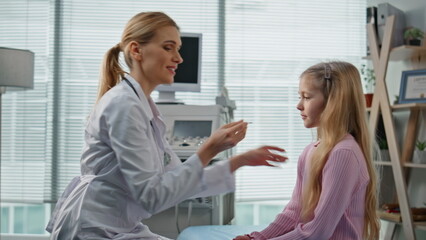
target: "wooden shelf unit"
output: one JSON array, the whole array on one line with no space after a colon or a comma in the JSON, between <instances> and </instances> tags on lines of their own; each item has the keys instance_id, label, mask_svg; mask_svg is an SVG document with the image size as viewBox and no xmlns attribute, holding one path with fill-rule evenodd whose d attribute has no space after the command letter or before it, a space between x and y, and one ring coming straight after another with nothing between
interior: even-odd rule
<instances>
[{"instance_id":1,"label":"wooden shelf unit","mask_svg":"<svg viewBox=\"0 0 426 240\"><path fill-rule=\"evenodd\" d=\"M401 219L400 215L388 213L380 212L379 210L378 214L381 218L381 219L389 221L395 224L401 225ZM417 221L419 222L414 222L413 226L417 229L426 230L426 221Z\"/></svg>"},{"instance_id":2,"label":"wooden shelf unit","mask_svg":"<svg viewBox=\"0 0 426 240\"><path fill-rule=\"evenodd\" d=\"M415 226L418 230L419 229L426 231L426 222L415 222Z\"/></svg>"},{"instance_id":3,"label":"wooden shelf unit","mask_svg":"<svg viewBox=\"0 0 426 240\"><path fill-rule=\"evenodd\" d=\"M378 44L377 37L372 23L367 24L368 38L371 55L366 58L372 60L374 70L376 77L376 86L372 106L368 109L369 113L369 123L371 131L371 139L375 141L378 122L380 115L383 121L386 138L389 148L390 162L374 162L378 165L384 166L392 172L398 201L400 209L400 221L393 220L381 213L378 214L383 219L393 223L385 237L387 239L392 239L395 232L395 226L400 225L403 229L404 239L416 239L414 228L426 230L426 222L414 222L411 210L409 203L407 191L408 171L413 168L426 169L426 164L422 164L412 163L414 149L419 129L419 116L421 111L426 109L426 103L420 103L398 104L390 105L386 83L386 74L389 61L398 61L407 60L413 63L425 61L426 51L426 46L402 46L390 49L395 20L394 15L386 18L383 41L381 45L380 54ZM407 123L407 127L401 153L397 140L393 119L393 113L399 111L409 111L409 118Z\"/></svg>"},{"instance_id":4,"label":"wooden shelf unit","mask_svg":"<svg viewBox=\"0 0 426 240\"><path fill-rule=\"evenodd\" d=\"M396 104L391 106L394 111L411 110L411 109L415 110L419 110L426 109L426 103L407 103L403 104Z\"/></svg>"},{"instance_id":5,"label":"wooden shelf unit","mask_svg":"<svg viewBox=\"0 0 426 240\"><path fill-rule=\"evenodd\" d=\"M385 161L375 161L374 164L384 166L392 166L391 162Z\"/></svg>"},{"instance_id":6,"label":"wooden shelf unit","mask_svg":"<svg viewBox=\"0 0 426 240\"><path fill-rule=\"evenodd\" d=\"M390 54L389 61L399 61L416 58L423 56L426 54L426 47L424 46L412 46L404 45L392 49L391 56ZM362 58L372 60L371 56L366 56Z\"/></svg>"}]
</instances>

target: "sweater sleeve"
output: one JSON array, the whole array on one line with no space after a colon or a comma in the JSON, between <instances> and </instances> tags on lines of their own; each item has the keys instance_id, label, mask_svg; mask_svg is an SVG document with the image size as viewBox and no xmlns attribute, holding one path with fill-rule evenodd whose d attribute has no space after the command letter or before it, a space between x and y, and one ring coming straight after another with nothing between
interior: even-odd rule
<instances>
[{"instance_id":1,"label":"sweater sleeve","mask_svg":"<svg viewBox=\"0 0 426 240\"><path fill-rule=\"evenodd\" d=\"M337 149L331 153L329 158L323 170L322 181L322 190L320 198L316 208L315 207L313 219L306 223L300 223L291 231L278 237L270 239L279 240L290 239L294 240L303 239L313 239L318 240L330 238L334 232L338 223L344 214L350 203L352 194L355 190L359 176L359 164L352 150L346 149Z\"/></svg>"},{"instance_id":2,"label":"sweater sleeve","mask_svg":"<svg viewBox=\"0 0 426 240\"><path fill-rule=\"evenodd\" d=\"M298 200L301 199L303 178L306 159L307 154L311 148L308 146L300 156L299 158L297 172L297 178L294 190L290 201L285 208L281 213L277 215L276 219L266 228L260 232L253 232L249 235L255 239L267 239L278 236L282 235L294 229L299 219L301 208L301 202Z\"/></svg>"}]
</instances>

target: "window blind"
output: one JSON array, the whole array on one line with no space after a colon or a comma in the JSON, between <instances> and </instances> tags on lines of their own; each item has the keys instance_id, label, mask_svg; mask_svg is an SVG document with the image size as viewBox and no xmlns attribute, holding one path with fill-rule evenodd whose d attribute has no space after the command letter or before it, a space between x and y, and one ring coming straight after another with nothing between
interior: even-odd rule
<instances>
[{"instance_id":1,"label":"window blind","mask_svg":"<svg viewBox=\"0 0 426 240\"><path fill-rule=\"evenodd\" d=\"M297 159L304 147L313 140L314 132L305 128L295 107L298 99L298 76L308 66L322 60L331 59L347 60L357 65L365 52L365 1L348 0L344 1L290 1L242 0L218 1L140 1L87 0L45 1L18 0L14 1L0 1L0 46L28 49L36 53L35 89L23 92L7 92L2 99L1 202L54 202L71 178L79 174L79 161L83 145L84 123L95 101L100 66L104 53L119 41L124 25L135 14L142 11L162 11L170 15L180 26L182 32L203 33L202 93L177 93L177 98L182 99L188 104L213 104L219 88L219 82L225 82L230 96L237 104L235 118L253 122L249 127L246 139L237 146L237 153L266 144L277 145L286 148L290 160L283 168L251 167L243 168L237 172L237 201L247 201L273 199L288 199L293 189ZM55 5L60 7L60 41L56 43L59 49L58 55L54 58ZM219 50L225 48L225 62L219 61ZM59 94L53 95L53 84L58 84ZM59 153L52 159L52 145ZM224 67L225 75L223 80L218 69ZM53 123L58 127L53 139L52 127ZM52 179L52 166L56 166L56 176ZM58 71L58 79L53 79L53 71ZM224 20L218 9L225 9ZM225 42L218 41L224 33ZM53 108L54 103L58 103L59 108ZM53 61L61 61L58 66ZM225 26L222 32L221 23Z\"/></svg>"},{"instance_id":2,"label":"window blind","mask_svg":"<svg viewBox=\"0 0 426 240\"><path fill-rule=\"evenodd\" d=\"M184 100L188 104L213 104L218 88L217 72L218 64L218 1L150 1L83 1L79 0L59 1L41 1L19 0L10 2L1 1L0 45L7 47L24 48L36 52L35 89L27 92L8 93L3 96L3 106L1 180L2 202L48 202L55 201L71 178L79 174L79 162L83 143L84 125L86 118L93 106L96 96L100 66L103 56L108 49L119 42L124 26L133 15L142 11L163 11L175 19L183 32L203 33L202 72L202 91L198 93L177 93L177 97ZM54 60L54 27L60 28L59 56ZM52 124L57 115L56 125L57 129L55 138L56 142L52 143ZM61 79L53 83L53 66L59 67L57 76ZM58 153L56 158L51 160L53 143ZM55 11L59 11L60 21L54 22ZM56 98L52 92L54 84L59 93ZM53 112L52 104L59 101L58 108ZM56 176L52 178L52 169L55 165ZM53 60L61 62L54 66Z\"/></svg>"},{"instance_id":3,"label":"window blind","mask_svg":"<svg viewBox=\"0 0 426 240\"><path fill-rule=\"evenodd\" d=\"M0 193L2 202L43 202L44 190L50 188L50 183L46 186L44 182L47 164L50 160L51 133L49 129L51 123L50 119L51 111L51 101L49 97L51 93L51 77L50 50L51 18L49 1L41 1L18 0L14 1L0 1L0 46L29 50L35 53L34 89L23 91L7 91L2 95L1 118L1 187Z\"/></svg>"},{"instance_id":4,"label":"window blind","mask_svg":"<svg viewBox=\"0 0 426 240\"><path fill-rule=\"evenodd\" d=\"M217 1L183 1L170 3L170 1L88 1L74 0L64 2L63 9L62 37L61 52L63 53L61 75L61 102L59 143L61 156L58 160L59 180L58 190L60 194L70 179L79 173L79 162L83 145L84 123L95 101L100 65L105 52L120 41L121 34L127 21L134 15L143 11L163 11L173 18L181 28L182 32L203 33L202 70L203 81L201 93L176 93L177 97L184 100L188 104L214 104L214 99L217 93L217 75L215 71L218 67L217 52L218 43L216 39L217 33L217 18L218 10ZM157 94L153 94L154 99Z\"/></svg>"},{"instance_id":5,"label":"window blind","mask_svg":"<svg viewBox=\"0 0 426 240\"><path fill-rule=\"evenodd\" d=\"M249 126L246 138L238 147L238 152L267 144L276 145L286 149L289 160L282 168L258 167L246 167L237 172L236 200L240 202L270 200L290 200L295 182L298 157L306 145L315 140L315 130L305 129L297 108L299 75L309 66L324 60L345 60L359 66L361 59L365 52L365 12L366 2L351 0L342 1L322 0L318 1L274 0L226 1L225 27L226 31L225 80L231 97L237 104L236 119L243 119L254 123Z\"/></svg>"}]
</instances>

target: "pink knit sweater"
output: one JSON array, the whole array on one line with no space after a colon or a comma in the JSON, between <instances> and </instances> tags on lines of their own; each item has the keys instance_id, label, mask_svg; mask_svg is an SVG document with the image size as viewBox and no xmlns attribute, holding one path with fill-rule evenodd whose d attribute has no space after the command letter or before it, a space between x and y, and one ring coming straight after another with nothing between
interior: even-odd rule
<instances>
[{"instance_id":1,"label":"pink knit sweater","mask_svg":"<svg viewBox=\"0 0 426 240\"><path fill-rule=\"evenodd\" d=\"M324 239L343 240L361 240L363 232L365 196L367 186L369 182L369 176L363 153L353 137L349 134L333 148L322 172L322 192L312 220L303 224L300 218L301 208L301 196L305 180L309 177L308 174L307 162L313 150L317 147L318 143L313 143L307 146L299 158L298 167L298 172L296 184L291 201L269 226L260 232L254 232L249 235L254 239L294 240L303 239L309 239L320 240Z\"/></svg>"}]
</instances>

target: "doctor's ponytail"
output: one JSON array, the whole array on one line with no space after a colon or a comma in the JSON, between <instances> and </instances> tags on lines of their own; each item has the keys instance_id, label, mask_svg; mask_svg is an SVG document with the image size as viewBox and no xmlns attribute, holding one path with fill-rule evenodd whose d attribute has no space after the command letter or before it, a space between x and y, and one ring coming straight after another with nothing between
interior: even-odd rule
<instances>
[{"instance_id":1,"label":"doctor's ponytail","mask_svg":"<svg viewBox=\"0 0 426 240\"><path fill-rule=\"evenodd\" d=\"M121 50L120 42L119 44L117 44L108 51L107 52L104 57L101 69L98 92L97 101L110 89L120 82L120 80L126 72L121 68L119 61L119 57Z\"/></svg>"}]
</instances>

